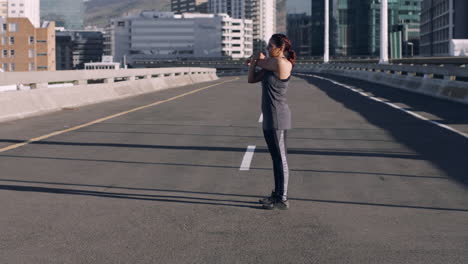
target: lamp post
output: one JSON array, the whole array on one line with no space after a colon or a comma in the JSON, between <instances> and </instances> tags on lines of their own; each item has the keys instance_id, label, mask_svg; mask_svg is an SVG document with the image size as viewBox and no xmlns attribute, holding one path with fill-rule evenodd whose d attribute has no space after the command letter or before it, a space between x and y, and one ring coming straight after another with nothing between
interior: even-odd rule
<instances>
[{"instance_id":1,"label":"lamp post","mask_svg":"<svg viewBox=\"0 0 468 264\"><path fill-rule=\"evenodd\" d=\"M381 17L380 22L381 26L380 33L380 59L379 63L382 64L388 64L389 61L388 56L388 0L381 0Z\"/></svg>"},{"instance_id":2,"label":"lamp post","mask_svg":"<svg viewBox=\"0 0 468 264\"><path fill-rule=\"evenodd\" d=\"M323 0L325 1L324 12L325 22L324 20L325 25L324 32L324 63L328 63L329 61L329 0Z\"/></svg>"}]
</instances>

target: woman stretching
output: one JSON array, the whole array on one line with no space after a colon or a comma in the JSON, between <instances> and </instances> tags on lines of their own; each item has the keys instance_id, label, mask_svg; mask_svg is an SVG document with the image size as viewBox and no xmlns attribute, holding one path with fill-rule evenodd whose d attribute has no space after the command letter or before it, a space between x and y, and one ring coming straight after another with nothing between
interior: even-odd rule
<instances>
[{"instance_id":1,"label":"woman stretching","mask_svg":"<svg viewBox=\"0 0 468 264\"><path fill-rule=\"evenodd\" d=\"M287 103L287 99L286 95L292 69L296 59L296 54L291 48L291 42L284 34L274 34L269 41L268 48L269 59L262 53L257 54L246 61L249 66L248 83L262 82L262 102L263 124L263 131L266 142L273 161L274 178L275 186L270 197L259 200L264 209L289 209L289 203L287 197L289 174L289 170L287 160L287 149L286 144L287 130L291 129L291 114ZM263 69L260 71L256 72L256 66Z\"/></svg>"}]
</instances>

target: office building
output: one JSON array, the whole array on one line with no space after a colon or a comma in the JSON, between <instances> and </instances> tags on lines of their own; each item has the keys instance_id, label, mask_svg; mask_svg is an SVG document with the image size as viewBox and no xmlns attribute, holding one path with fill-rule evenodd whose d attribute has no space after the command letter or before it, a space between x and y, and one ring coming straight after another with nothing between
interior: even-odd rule
<instances>
[{"instance_id":1,"label":"office building","mask_svg":"<svg viewBox=\"0 0 468 264\"><path fill-rule=\"evenodd\" d=\"M252 47L252 21L245 19L234 19L225 14L196 14L192 13L176 14L172 12L165 12L145 11L138 15L125 17L120 19L112 19L108 34L111 40L111 54L117 62L126 62L131 65L136 61L144 61L176 59L200 59L229 57L234 58L242 58L251 56L253 52Z\"/></svg>"},{"instance_id":2,"label":"office building","mask_svg":"<svg viewBox=\"0 0 468 264\"><path fill-rule=\"evenodd\" d=\"M468 1L464 0L424 0L422 8L421 35L421 44L420 42L421 55L426 56L468 56Z\"/></svg>"},{"instance_id":3,"label":"office building","mask_svg":"<svg viewBox=\"0 0 468 264\"><path fill-rule=\"evenodd\" d=\"M380 52L380 10L381 4L380 0L330 0L330 54L336 56L378 56ZM417 54L417 44L419 40L419 31L421 7L421 0L388 0L388 7L389 31L400 37L392 43L393 47L399 50L404 50L403 55L408 55L411 53L409 47L411 47L413 55ZM324 0L312 0L311 5L312 9L311 13L312 21L310 30L311 34L311 55L316 56L323 55L324 15Z\"/></svg>"},{"instance_id":4,"label":"office building","mask_svg":"<svg viewBox=\"0 0 468 264\"><path fill-rule=\"evenodd\" d=\"M40 15L39 0L0 0L0 17L20 18L24 17L29 19L35 28L40 27Z\"/></svg>"},{"instance_id":5,"label":"office building","mask_svg":"<svg viewBox=\"0 0 468 264\"><path fill-rule=\"evenodd\" d=\"M41 20L55 21L57 27L63 27L68 30L83 30L84 6L84 2L80 0L41 0L40 11L41 9Z\"/></svg>"},{"instance_id":6,"label":"office building","mask_svg":"<svg viewBox=\"0 0 468 264\"><path fill-rule=\"evenodd\" d=\"M98 31L56 31L56 52L57 70L65 70L84 69L85 63L92 62L101 62L104 51L104 37L102 32Z\"/></svg>"},{"instance_id":7,"label":"office building","mask_svg":"<svg viewBox=\"0 0 468 264\"><path fill-rule=\"evenodd\" d=\"M322 22L318 19L315 20L315 28L319 31L314 35L317 37L312 40L312 27L313 29L312 20L312 11L319 10L318 8L312 8L312 5L318 3L311 1L291 0L286 2L287 15L286 18L286 33L292 43L292 49L296 51L298 57L308 57L312 55L313 46L316 46L314 50L320 50L323 55L323 6L322 7L322 12L316 12L315 16L322 16ZM319 3L323 4L323 0ZM317 38L321 36L320 40Z\"/></svg>"},{"instance_id":8,"label":"office building","mask_svg":"<svg viewBox=\"0 0 468 264\"><path fill-rule=\"evenodd\" d=\"M213 14L217 14L221 13L228 14L230 17L240 19L251 19L253 22L253 28L254 50L257 51L263 51L266 47L271 36L277 32L276 15L277 10L276 8L277 0L209 0L208 5L209 12Z\"/></svg>"},{"instance_id":9,"label":"office building","mask_svg":"<svg viewBox=\"0 0 468 264\"><path fill-rule=\"evenodd\" d=\"M0 67L5 71L55 71L55 26L54 22L44 22L41 28L35 28L28 18L14 18L8 17L6 18L0 18L0 49L1 53L0 60Z\"/></svg>"},{"instance_id":10,"label":"office building","mask_svg":"<svg viewBox=\"0 0 468 264\"><path fill-rule=\"evenodd\" d=\"M208 0L171 0L171 11L177 14L186 13L196 13L194 12L203 13L208 13Z\"/></svg>"}]
</instances>

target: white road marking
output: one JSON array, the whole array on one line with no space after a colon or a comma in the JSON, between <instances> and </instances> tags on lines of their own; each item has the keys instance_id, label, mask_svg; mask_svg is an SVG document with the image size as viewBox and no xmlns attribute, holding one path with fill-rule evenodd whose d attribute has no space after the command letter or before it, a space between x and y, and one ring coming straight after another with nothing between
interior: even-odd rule
<instances>
[{"instance_id":1,"label":"white road marking","mask_svg":"<svg viewBox=\"0 0 468 264\"><path fill-rule=\"evenodd\" d=\"M258 122L261 123L263 123L263 113L261 113L260 117Z\"/></svg>"},{"instance_id":2,"label":"white road marking","mask_svg":"<svg viewBox=\"0 0 468 264\"><path fill-rule=\"evenodd\" d=\"M249 146L248 146L245 154L242 161L240 168L241 171L245 171L250 170L251 161L252 161L254 153L256 146L251 145Z\"/></svg>"},{"instance_id":3,"label":"white road marking","mask_svg":"<svg viewBox=\"0 0 468 264\"><path fill-rule=\"evenodd\" d=\"M306 74L304 75L324 80L329 81L335 84L343 87L353 91L371 99L375 101L380 102L398 110L402 111L406 113L424 121L426 121L435 125L453 132L462 136L466 138L468 138L468 134L464 133L446 125L431 120L420 115L400 107L394 104L387 102L384 101L375 97L362 92L354 88L336 81L330 79L315 75L310 74Z\"/></svg>"}]
</instances>

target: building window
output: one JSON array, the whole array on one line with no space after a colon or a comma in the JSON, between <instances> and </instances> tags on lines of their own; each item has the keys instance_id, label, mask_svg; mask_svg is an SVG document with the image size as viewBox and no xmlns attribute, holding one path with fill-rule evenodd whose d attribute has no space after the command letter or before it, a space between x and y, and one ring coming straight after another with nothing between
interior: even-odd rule
<instances>
[{"instance_id":1,"label":"building window","mask_svg":"<svg viewBox=\"0 0 468 264\"><path fill-rule=\"evenodd\" d=\"M10 71L15 71L15 64L14 63L10 63Z\"/></svg>"},{"instance_id":2,"label":"building window","mask_svg":"<svg viewBox=\"0 0 468 264\"><path fill-rule=\"evenodd\" d=\"M3 31L7 31L7 24L3 24Z\"/></svg>"},{"instance_id":3,"label":"building window","mask_svg":"<svg viewBox=\"0 0 468 264\"><path fill-rule=\"evenodd\" d=\"M14 58L15 54L15 50L10 50L10 57L13 58Z\"/></svg>"},{"instance_id":4,"label":"building window","mask_svg":"<svg viewBox=\"0 0 468 264\"><path fill-rule=\"evenodd\" d=\"M10 23L9 26L9 31L12 32L16 32L18 31L18 27L16 23Z\"/></svg>"},{"instance_id":5,"label":"building window","mask_svg":"<svg viewBox=\"0 0 468 264\"><path fill-rule=\"evenodd\" d=\"M29 49L29 58L33 58L34 56L34 49Z\"/></svg>"},{"instance_id":6,"label":"building window","mask_svg":"<svg viewBox=\"0 0 468 264\"><path fill-rule=\"evenodd\" d=\"M3 69L4 71L8 71L8 64L7 63L3 63Z\"/></svg>"},{"instance_id":7,"label":"building window","mask_svg":"<svg viewBox=\"0 0 468 264\"><path fill-rule=\"evenodd\" d=\"M33 44L34 42L34 36L30 36L29 39L29 44Z\"/></svg>"},{"instance_id":8,"label":"building window","mask_svg":"<svg viewBox=\"0 0 468 264\"><path fill-rule=\"evenodd\" d=\"M47 66L38 66L37 69L40 70L47 70Z\"/></svg>"},{"instance_id":9,"label":"building window","mask_svg":"<svg viewBox=\"0 0 468 264\"><path fill-rule=\"evenodd\" d=\"M14 37L10 37L10 42L9 40L10 44L10 45L14 45L15 43L15 38Z\"/></svg>"},{"instance_id":10,"label":"building window","mask_svg":"<svg viewBox=\"0 0 468 264\"><path fill-rule=\"evenodd\" d=\"M32 62L30 62L29 65L29 71L34 71L35 69L35 64Z\"/></svg>"},{"instance_id":11,"label":"building window","mask_svg":"<svg viewBox=\"0 0 468 264\"><path fill-rule=\"evenodd\" d=\"M37 43L47 43L47 41L45 40L37 40Z\"/></svg>"},{"instance_id":12,"label":"building window","mask_svg":"<svg viewBox=\"0 0 468 264\"><path fill-rule=\"evenodd\" d=\"M47 56L47 53L38 53L37 56Z\"/></svg>"},{"instance_id":13,"label":"building window","mask_svg":"<svg viewBox=\"0 0 468 264\"><path fill-rule=\"evenodd\" d=\"M4 35L1 39L1 43L2 45L6 45L7 41L7 37L5 36Z\"/></svg>"},{"instance_id":14,"label":"building window","mask_svg":"<svg viewBox=\"0 0 468 264\"><path fill-rule=\"evenodd\" d=\"M8 56L8 50L3 50L2 57L4 58Z\"/></svg>"}]
</instances>

